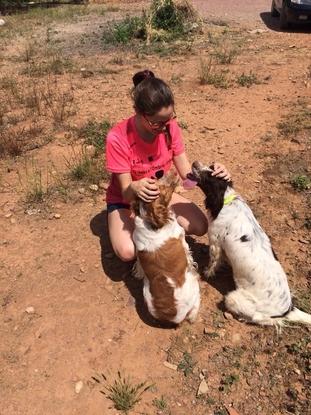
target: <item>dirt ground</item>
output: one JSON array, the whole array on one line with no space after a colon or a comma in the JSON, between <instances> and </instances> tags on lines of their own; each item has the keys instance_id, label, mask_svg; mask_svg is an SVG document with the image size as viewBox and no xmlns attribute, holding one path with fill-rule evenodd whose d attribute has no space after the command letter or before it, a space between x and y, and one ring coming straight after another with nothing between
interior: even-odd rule
<instances>
[{"instance_id":1,"label":"dirt ground","mask_svg":"<svg viewBox=\"0 0 311 415\"><path fill-rule=\"evenodd\" d=\"M233 408L241 415L260 415L311 414L311 328L285 328L278 334L274 328L262 328L244 324L223 313L222 296L234 285L229 270L224 270L211 281L201 281L202 304L198 320L194 325L185 324L175 330L162 328L149 317L143 304L141 283L130 277L130 264L122 264L112 252L107 233L105 203L105 181L99 180L99 189L89 187L92 182L76 182L65 179L74 152L84 139L78 133L89 120L116 122L132 114L130 95L131 77L136 70L149 68L172 85L176 100L176 109L190 160L222 161L232 173L236 190L242 194L271 238L276 252L287 273L291 288L301 308L311 313L310 189L295 190L290 183L298 175L311 176L311 67L310 30L304 27L284 34L277 29L277 20L268 18L269 2L257 2L254 12L250 2L194 1L208 20L194 42L178 42L171 48L165 45L149 53L129 47L107 47L101 40L108 21L140 12L144 2L125 2L91 6L95 11L60 20L27 21L27 16L7 17L7 29L0 28L0 71L2 98L9 103L0 123L4 133L11 131L10 140L17 136L28 141L19 156L4 155L0 161L0 334L0 413L7 415L79 415L120 414L100 391L105 385L96 381L104 373L109 381L115 379L117 372L130 377L134 383L145 382L152 385L130 414L211 415L235 414ZM199 83L200 64L219 48L226 54L233 45L239 51L230 64L217 63L216 67L228 81L225 89ZM49 60L41 54L52 43L75 65L52 77L44 73L26 72L41 58L43 66ZM207 236L189 241L201 271L208 262ZM34 100L41 85L54 100L56 107L45 102L45 112L39 105L25 106L27 91ZM28 196L38 170L43 183L44 200L38 203ZM203 208L203 197L196 188L184 194ZM54 114L66 98L66 120ZM196 396L203 377L208 385L207 393ZM47 192L47 186L58 183L57 192ZM178 366L169 369L164 361ZM108 12L100 13L100 7L106 7Z\"/></svg>"}]
</instances>

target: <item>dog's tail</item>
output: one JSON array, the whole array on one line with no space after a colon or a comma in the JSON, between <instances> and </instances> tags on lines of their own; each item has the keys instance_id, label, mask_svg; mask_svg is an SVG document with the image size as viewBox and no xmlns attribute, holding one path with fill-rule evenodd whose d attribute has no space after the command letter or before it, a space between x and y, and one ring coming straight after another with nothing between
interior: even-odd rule
<instances>
[{"instance_id":1,"label":"dog's tail","mask_svg":"<svg viewBox=\"0 0 311 415\"><path fill-rule=\"evenodd\" d=\"M305 324L310 324L311 326L311 314L309 314L298 309L299 308L294 307L288 314L286 314L282 320L285 321L300 323Z\"/></svg>"}]
</instances>

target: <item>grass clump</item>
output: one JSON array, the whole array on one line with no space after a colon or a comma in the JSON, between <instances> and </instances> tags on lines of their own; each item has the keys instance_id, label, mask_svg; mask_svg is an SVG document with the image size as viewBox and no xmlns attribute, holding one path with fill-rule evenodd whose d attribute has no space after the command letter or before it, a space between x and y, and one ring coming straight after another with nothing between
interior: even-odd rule
<instances>
[{"instance_id":1,"label":"grass clump","mask_svg":"<svg viewBox=\"0 0 311 415\"><path fill-rule=\"evenodd\" d=\"M182 359L178 365L177 368L178 370L183 372L184 376L186 376L186 377L193 373L194 368L196 364L194 361L192 357L188 352L184 352L183 355Z\"/></svg>"},{"instance_id":2,"label":"grass clump","mask_svg":"<svg viewBox=\"0 0 311 415\"><path fill-rule=\"evenodd\" d=\"M199 72L199 76L200 84L203 85L213 85L217 88L220 88L225 89L229 87L229 82L227 78L225 73L222 71L220 72L215 70L212 59L211 59L207 61L203 59L201 59L200 63Z\"/></svg>"},{"instance_id":3,"label":"grass clump","mask_svg":"<svg viewBox=\"0 0 311 415\"><path fill-rule=\"evenodd\" d=\"M96 154L101 153L105 150L106 139L108 131L111 129L112 126L109 120L103 120L102 122L98 122L94 120L89 120L86 124L79 132L79 137L84 138L86 144L95 146Z\"/></svg>"},{"instance_id":4,"label":"grass clump","mask_svg":"<svg viewBox=\"0 0 311 415\"><path fill-rule=\"evenodd\" d=\"M305 102L298 102L293 108L291 112L286 116L285 116L281 122L279 122L277 126L282 136L287 137L291 137L305 130L311 130L311 110Z\"/></svg>"},{"instance_id":5,"label":"grass clump","mask_svg":"<svg viewBox=\"0 0 311 415\"><path fill-rule=\"evenodd\" d=\"M114 404L115 409L119 410L127 414L141 399L143 393L150 389L152 385L147 385L147 382L137 383L139 384L134 384L129 377L122 377L120 371L118 371L118 375L116 379L110 385L107 381L107 378L103 375L102 375L105 382L105 390L101 391L107 398L111 400ZM96 379L97 382L100 383L100 381Z\"/></svg>"},{"instance_id":6,"label":"grass clump","mask_svg":"<svg viewBox=\"0 0 311 415\"><path fill-rule=\"evenodd\" d=\"M297 175L291 180L291 184L294 189L300 192L305 191L311 188L311 179L308 177L304 175Z\"/></svg>"},{"instance_id":7,"label":"grass clump","mask_svg":"<svg viewBox=\"0 0 311 415\"><path fill-rule=\"evenodd\" d=\"M257 77L254 73L250 72L249 74L242 73L241 75L237 77L237 82L240 86L249 88L251 86L254 84L258 84L260 83Z\"/></svg>"},{"instance_id":8,"label":"grass clump","mask_svg":"<svg viewBox=\"0 0 311 415\"><path fill-rule=\"evenodd\" d=\"M161 398L157 398L153 399L152 403L158 410L163 411L167 409L168 407L168 405L164 397L162 395Z\"/></svg>"},{"instance_id":9,"label":"grass clump","mask_svg":"<svg viewBox=\"0 0 311 415\"><path fill-rule=\"evenodd\" d=\"M222 45L224 46L218 48L214 53L214 55L216 59L219 64L232 64L234 60L238 54L238 52L237 48L229 45Z\"/></svg>"},{"instance_id":10,"label":"grass clump","mask_svg":"<svg viewBox=\"0 0 311 415\"><path fill-rule=\"evenodd\" d=\"M104 42L115 44L126 44L136 39L143 40L148 44L159 41L170 41L182 37L190 32L197 30L200 26L198 17L189 1L185 0L153 0L148 11L143 13L141 17L132 17L128 16L123 20L114 24L115 25L104 33Z\"/></svg>"},{"instance_id":11,"label":"grass clump","mask_svg":"<svg viewBox=\"0 0 311 415\"><path fill-rule=\"evenodd\" d=\"M66 166L68 170L68 174L70 179L86 183L95 184L99 184L100 181L106 178L106 174L104 168L102 160L95 158L92 149L90 150L87 146L83 146L78 150L72 147L72 151L69 158L65 158Z\"/></svg>"}]
</instances>

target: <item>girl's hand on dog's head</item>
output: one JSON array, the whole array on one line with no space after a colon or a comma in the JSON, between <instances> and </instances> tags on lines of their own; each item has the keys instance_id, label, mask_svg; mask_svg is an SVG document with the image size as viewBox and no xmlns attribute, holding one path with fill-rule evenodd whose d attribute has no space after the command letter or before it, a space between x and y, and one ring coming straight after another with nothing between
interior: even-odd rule
<instances>
[{"instance_id":1,"label":"girl's hand on dog's head","mask_svg":"<svg viewBox=\"0 0 311 415\"><path fill-rule=\"evenodd\" d=\"M157 182L155 179L145 178L142 179L137 181L132 182L131 187L136 196L143 200L144 201L149 203L156 199L159 196L160 192L158 187Z\"/></svg>"},{"instance_id":2,"label":"girl's hand on dog's head","mask_svg":"<svg viewBox=\"0 0 311 415\"><path fill-rule=\"evenodd\" d=\"M223 179L229 181L231 180L231 176L229 172L228 171L225 166L219 163L215 162L214 165L214 171L212 174L212 176L215 176Z\"/></svg>"}]
</instances>

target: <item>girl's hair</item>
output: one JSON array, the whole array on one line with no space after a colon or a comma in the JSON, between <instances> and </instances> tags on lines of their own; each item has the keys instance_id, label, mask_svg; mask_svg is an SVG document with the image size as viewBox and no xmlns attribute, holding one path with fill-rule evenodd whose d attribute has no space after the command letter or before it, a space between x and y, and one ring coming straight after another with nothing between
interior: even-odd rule
<instances>
[{"instance_id":1,"label":"girl's hair","mask_svg":"<svg viewBox=\"0 0 311 415\"><path fill-rule=\"evenodd\" d=\"M174 99L173 94L169 86L162 80L156 77L152 71L148 70L144 70L135 74L132 79L134 84L134 87L132 91L132 97L134 102L135 108L140 114L154 115L164 107L167 107L174 104Z\"/></svg>"}]
</instances>

